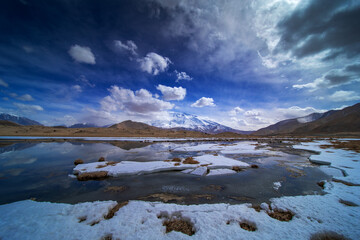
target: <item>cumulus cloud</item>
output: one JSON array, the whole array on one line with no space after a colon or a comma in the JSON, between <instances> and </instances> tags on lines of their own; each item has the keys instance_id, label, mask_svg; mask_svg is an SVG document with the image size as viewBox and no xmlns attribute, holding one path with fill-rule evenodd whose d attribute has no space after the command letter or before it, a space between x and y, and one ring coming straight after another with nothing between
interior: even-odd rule
<instances>
[{"instance_id":1,"label":"cumulus cloud","mask_svg":"<svg viewBox=\"0 0 360 240\"><path fill-rule=\"evenodd\" d=\"M120 88L117 86L113 86L109 89L110 95L105 97L100 103L103 110L107 112L111 112L120 110L131 114L148 114L162 111L171 109L175 106L170 103L156 98L148 91L144 89L137 90L135 92L129 89Z\"/></svg>"},{"instance_id":2,"label":"cumulus cloud","mask_svg":"<svg viewBox=\"0 0 360 240\"><path fill-rule=\"evenodd\" d=\"M16 97L18 100L25 101L33 101L34 100L32 96L28 94L26 94Z\"/></svg>"},{"instance_id":3,"label":"cumulus cloud","mask_svg":"<svg viewBox=\"0 0 360 240\"><path fill-rule=\"evenodd\" d=\"M189 76L186 72L178 72L177 70L173 71L175 72L177 79L174 81L179 82L181 80L191 81L193 78Z\"/></svg>"},{"instance_id":4,"label":"cumulus cloud","mask_svg":"<svg viewBox=\"0 0 360 240\"><path fill-rule=\"evenodd\" d=\"M82 89L80 85L73 85L71 88L75 91L80 93L81 91L82 93Z\"/></svg>"},{"instance_id":5,"label":"cumulus cloud","mask_svg":"<svg viewBox=\"0 0 360 240\"><path fill-rule=\"evenodd\" d=\"M229 113L230 116L235 116L240 113L244 112L244 109L243 109L239 107L236 107L232 109Z\"/></svg>"},{"instance_id":6,"label":"cumulus cloud","mask_svg":"<svg viewBox=\"0 0 360 240\"><path fill-rule=\"evenodd\" d=\"M90 64L94 64L96 63L94 55L89 47L87 47L76 45L72 45L68 52L69 54L76 62Z\"/></svg>"},{"instance_id":7,"label":"cumulus cloud","mask_svg":"<svg viewBox=\"0 0 360 240\"><path fill-rule=\"evenodd\" d=\"M163 99L167 101L176 100L182 100L185 98L186 94L186 89L181 87L170 87L159 84L156 88L162 93L163 97Z\"/></svg>"},{"instance_id":8,"label":"cumulus cloud","mask_svg":"<svg viewBox=\"0 0 360 240\"><path fill-rule=\"evenodd\" d=\"M28 105L20 103L13 103L18 109L24 112L31 112L38 111L42 111L44 110L41 106L37 105Z\"/></svg>"},{"instance_id":9,"label":"cumulus cloud","mask_svg":"<svg viewBox=\"0 0 360 240\"><path fill-rule=\"evenodd\" d=\"M326 99L328 99L335 102L339 102L354 101L360 100L360 95L357 93L353 91L345 91L339 90L341 91L337 91L331 95Z\"/></svg>"},{"instance_id":10,"label":"cumulus cloud","mask_svg":"<svg viewBox=\"0 0 360 240\"><path fill-rule=\"evenodd\" d=\"M217 106L214 103L214 102L213 98L201 97L203 98L198 99L195 103L191 104L191 107L198 107L213 106Z\"/></svg>"},{"instance_id":11,"label":"cumulus cloud","mask_svg":"<svg viewBox=\"0 0 360 240\"><path fill-rule=\"evenodd\" d=\"M4 87L8 87L9 86L8 83L7 84L4 80L0 79L0 86Z\"/></svg>"},{"instance_id":12,"label":"cumulus cloud","mask_svg":"<svg viewBox=\"0 0 360 240\"><path fill-rule=\"evenodd\" d=\"M142 71L146 72L153 75L157 75L160 73L165 71L168 67L171 62L169 58L165 57L153 52L150 52L143 58L138 59L139 64L140 62L140 67Z\"/></svg>"},{"instance_id":13,"label":"cumulus cloud","mask_svg":"<svg viewBox=\"0 0 360 240\"><path fill-rule=\"evenodd\" d=\"M115 48L121 51L127 51L131 53L133 55L137 55L137 46L133 41L129 40L125 43L124 43L119 40L115 40L114 43Z\"/></svg>"},{"instance_id":14,"label":"cumulus cloud","mask_svg":"<svg viewBox=\"0 0 360 240\"><path fill-rule=\"evenodd\" d=\"M260 116L261 114L259 111L255 110L251 110L247 111L243 114L246 116Z\"/></svg>"}]
</instances>

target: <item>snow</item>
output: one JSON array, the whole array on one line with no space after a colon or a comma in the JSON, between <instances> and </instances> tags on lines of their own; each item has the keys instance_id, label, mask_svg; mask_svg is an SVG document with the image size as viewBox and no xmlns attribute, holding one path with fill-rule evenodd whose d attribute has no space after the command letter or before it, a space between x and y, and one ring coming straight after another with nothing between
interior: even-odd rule
<instances>
[{"instance_id":1,"label":"snow","mask_svg":"<svg viewBox=\"0 0 360 240\"><path fill-rule=\"evenodd\" d=\"M233 174L237 173L236 171L228 169L214 169L210 170L210 171L207 176L223 175Z\"/></svg>"},{"instance_id":2,"label":"snow","mask_svg":"<svg viewBox=\"0 0 360 240\"><path fill-rule=\"evenodd\" d=\"M256 154L260 155L267 154L281 154L280 152L276 152L272 151L267 148L263 147L263 148L256 149L256 146L254 145L255 141L240 141L242 142L225 144L211 143L206 143L195 145L183 146L183 145L174 149L174 151L183 152L188 152L209 151L218 151L223 154Z\"/></svg>"},{"instance_id":3,"label":"snow","mask_svg":"<svg viewBox=\"0 0 360 240\"><path fill-rule=\"evenodd\" d=\"M265 203L261 204L263 210L257 212L247 204L211 204L189 205L168 204L156 202L130 201L129 204L119 209L111 219L107 220L103 218L111 208L115 206L116 202L112 201L80 203L74 205L57 203L39 202L27 200L4 205L0 205L0 239L4 240L11 239L97 239L111 235L113 239L205 239L310 239L311 235L323 231L333 231L350 239L360 239L360 187L354 186L348 186L338 182L326 181L324 190L328 194L284 197L270 199L272 209L288 210L295 214L293 219L288 222L282 222L272 218L265 213L270 207ZM332 166L348 171L348 176L337 177L349 182L359 183L360 162L352 160L360 160L360 154L354 152L338 149L333 149L329 152L319 147L324 141L317 141L295 146L295 148L320 151L321 155L312 155L311 158L330 161ZM181 216L190 220L194 226L196 233L191 237L179 232L174 231L167 233L163 225L164 218L157 217L164 214ZM251 233L239 227L239 221L247 221L256 225L257 230ZM347 206L339 202L341 200L350 201L359 206ZM331 169L327 166L323 166L319 169ZM79 222L80 218L85 221Z\"/></svg>"},{"instance_id":4,"label":"snow","mask_svg":"<svg viewBox=\"0 0 360 240\"><path fill-rule=\"evenodd\" d=\"M219 155L218 156L208 155L204 155L200 156L194 157L194 160L198 161L198 164L187 164L181 163L177 167L175 162L157 161L144 162L128 161L122 161L116 164L112 165L108 164L110 162L98 162L82 164L77 165L73 170L75 174L80 174L90 172L108 171L108 176L116 177L125 175L144 174L166 171L193 169L198 168L199 170L191 174L197 174L200 169L206 169L227 168L232 168L233 166L237 166L243 168L250 167L250 165L244 162ZM207 165L207 167L199 168L202 165Z\"/></svg>"},{"instance_id":5,"label":"snow","mask_svg":"<svg viewBox=\"0 0 360 240\"><path fill-rule=\"evenodd\" d=\"M281 182L274 182L273 185L274 190L278 191L281 186Z\"/></svg>"}]
</instances>

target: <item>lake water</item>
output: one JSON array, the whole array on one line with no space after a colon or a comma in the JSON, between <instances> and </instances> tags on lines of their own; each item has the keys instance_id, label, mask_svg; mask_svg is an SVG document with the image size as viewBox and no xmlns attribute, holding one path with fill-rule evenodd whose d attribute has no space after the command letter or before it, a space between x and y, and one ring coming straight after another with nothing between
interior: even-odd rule
<instances>
[{"instance_id":1,"label":"lake water","mask_svg":"<svg viewBox=\"0 0 360 240\"><path fill-rule=\"evenodd\" d=\"M189 146L189 143L180 143L162 142L154 143L129 141L105 142L87 142L74 140L59 142L28 141L9 143L4 140L0 142L0 204L8 203L31 198L41 201L72 203L100 200L115 200L120 201L137 199L154 200L160 200L156 194L167 194L168 201L186 204L195 203L216 203L220 202L233 203L249 202L254 203L266 202L273 197L313 194L322 194L321 188L315 183L322 180L331 178L317 168L311 165L306 157L294 154L268 155L234 154L225 156L240 160L252 164L257 164L259 168L250 168L235 174L229 175L199 177L174 171L144 175L136 175L105 179L107 180L82 182L68 176L73 172L74 160L80 158L86 162L96 162L101 156L110 161L160 161L180 157L194 156L204 154L204 152L195 151L191 152L181 151L176 151L176 147ZM277 192L273 187L273 182L281 182L281 186ZM201 142L192 142L191 146L201 144Z\"/></svg>"}]
</instances>

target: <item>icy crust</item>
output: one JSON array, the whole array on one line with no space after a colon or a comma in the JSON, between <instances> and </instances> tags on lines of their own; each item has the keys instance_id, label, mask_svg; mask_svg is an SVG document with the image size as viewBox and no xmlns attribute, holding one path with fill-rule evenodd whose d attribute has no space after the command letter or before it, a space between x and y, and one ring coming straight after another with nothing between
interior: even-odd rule
<instances>
[{"instance_id":1,"label":"icy crust","mask_svg":"<svg viewBox=\"0 0 360 240\"><path fill-rule=\"evenodd\" d=\"M333 172L333 176L344 181L348 181L353 183L360 184L360 173L359 175L360 167L360 154L352 151L346 150L329 148L323 149L319 146L324 145L328 145L332 143L329 141L316 141L314 142L307 142L300 145L294 145L293 148L300 149L310 150L315 151L321 153L318 155L311 155L309 160L312 160L324 162L328 162L333 169L328 171L326 167L319 168L328 173ZM341 175L336 169L342 171Z\"/></svg>"},{"instance_id":2,"label":"icy crust","mask_svg":"<svg viewBox=\"0 0 360 240\"><path fill-rule=\"evenodd\" d=\"M272 199L271 209L290 210L295 216L288 222L282 222L267 216L268 204L262 204L263 208L259 213L248 204L233 205L225 204L184 205L130 201L128 205L119 209L111 219L105 220L103 216L117 203L112 201L103 202L83 203L74 205L42 202L23 201L0 206L0 213L2 217L0 224L0 238L4 239L100 239L106 236L112 236L112 239L239 239L310 239L311 234L323 231L334 231L351 239L359 239L360 235L359 221L360 217L360 207L349 207L339 203L339 197L347 199L357 197L359 202L360 197L358 193L349 193L345 186L331 185L327 189L330 193L324 196L317 195L307 196L287 197ZM167 233L161 216L166 214L181 216L188 219L194 224L195 234L191 237L179 232L174 231ZM239 221L247 221L255 224L258 229L252 233L239 227ZM336 193L341 193L341 196L331 193L336 187Z\"/></svg>"},{"instance_id":3,"label":"icy crust","mask_svg":"<svg viewBox=\"0 0 360 240\"><path fill-rule=\"evenodd\" d=\"M218 151L223 154L264 154L271 153L273 154L274 152L265 147L257 149L255 144L253 144L257 142L249 141L241 141L243 142L233 143L224 144L210 143L206 143L202 144L185 146L183 145L180 146L175 148L174 151L183 152L209 151ZM256 144L259 145L260 147L260 144Z\"/></svg>"},{"instance_id":4,"label":"icy crust","mask_svg":"<svg viewBox=\"0 0 360 240\"><path fill-rule=\"evenodd\" d=\"M207 169L214 169L225 168L230 169L233 167L247 168L251 166L244 162L219 155L218 156L210 155L201 155L203 156L194 157L194 160L200 163L195 164L184 164L183 161L178 163L170 161L156 161L146 162L124 161L118 163L112 164L106 161L104 162L97 162L77 165L73 170L75 174L79 174L95 172L106 171L108 172L108 176L116 177L125 175L142 174L146 174L165 171L182 170L191 169L200 173L195 175L207 175L202 173L201 169L207 171Z\"/></svg>"}]
</instances>

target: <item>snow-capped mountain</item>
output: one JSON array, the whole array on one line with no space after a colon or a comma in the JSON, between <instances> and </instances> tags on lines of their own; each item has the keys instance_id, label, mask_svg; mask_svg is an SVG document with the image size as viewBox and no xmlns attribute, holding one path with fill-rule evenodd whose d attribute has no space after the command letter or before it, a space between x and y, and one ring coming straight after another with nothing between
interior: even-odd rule
<instances>
[{"instance_id":1,"label":"snow-capped mountain","mask_svg":"<svg viewBox=\"0 0 360 240\"><path fill-rule=\"evenodd\" d=\"M169 129L171 128L198 131L210 133L234 132L244 134L248 134L251 132L237 130L223 125L216 122L199 117L194 115L184 113L172 112L170 114L170 118L162 120L157 120L146 122L148 124L156 127Z\"/></svg>"},{"instance_id":2,"label":"snow-capped mountain","mask_svg":"<svg viewBox=\"0 0 360 240\"><path fill-rule=\"evenodd\" d=\"M0 113L0 120L4 120L16 123L22 125L42 125L42 124L36 121L29 119L25 117L21 117L4 113Z\"/></svg>"}]
</instances>

